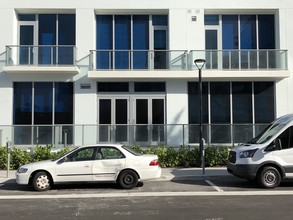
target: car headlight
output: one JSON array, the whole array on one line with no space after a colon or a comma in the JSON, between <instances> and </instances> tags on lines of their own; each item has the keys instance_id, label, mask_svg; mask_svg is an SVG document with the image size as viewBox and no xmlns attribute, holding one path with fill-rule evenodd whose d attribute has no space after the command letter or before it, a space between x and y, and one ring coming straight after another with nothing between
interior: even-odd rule
<instances>
[{"instance_id":1,"label":"car headlight","mask_svg":"<svg viewBox=\"0 0 293 220\"><path fill-rule=\"evenodd\" d=\"M239 157L242 158L252 158L253 157L255 153L258 149L252 149L254 150L249 150L240 152Z\"/></svg>"},{"instance_id":2,"label":"car headlight","mask_svg":"<svg viewBox=\"0 0 293 220\"><path fill-rule=\"evenodd\" d=\"M17 171L19 173L25 173L29 170L26 168L25 168L20 167Z\"/></svg>"}]
</instances>

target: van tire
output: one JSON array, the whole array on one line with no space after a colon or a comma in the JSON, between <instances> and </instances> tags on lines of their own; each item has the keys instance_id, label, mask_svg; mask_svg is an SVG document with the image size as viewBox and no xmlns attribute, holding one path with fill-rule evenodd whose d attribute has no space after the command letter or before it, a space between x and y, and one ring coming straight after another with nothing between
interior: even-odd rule
<instances>
[{"instance_id":1,"label":"van tire","mask_svg":"<svg viewBox=\"0 0 293 220\"><path fill-rule=\"evenodd\" d=\"M274 188L280 185L282 179L279 171L275 167L267 166L268 167L264 167L257 176L259 185L265 188Z\"/></svg>"}]
</instances>

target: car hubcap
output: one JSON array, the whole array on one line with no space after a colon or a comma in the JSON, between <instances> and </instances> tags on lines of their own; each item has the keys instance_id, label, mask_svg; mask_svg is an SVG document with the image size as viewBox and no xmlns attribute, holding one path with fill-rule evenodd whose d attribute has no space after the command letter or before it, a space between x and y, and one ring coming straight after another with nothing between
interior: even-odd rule
<instances>
[{"instance_id":1,"label":"car hubcap","mask_svg":"<svg viewBox=\"0 0 293 220\"><path fill-rule=\"evenodd\" d=\"M38 178L36 183L37 183L38 188L43 189L45 189L49 187L49 180L47 176L45 175L43 175Z\"/></svg>"},{"instance_id":2,"label":"car hubcap","mask_svg":"<svg viewBox=\"0 0 293 220\"><path fill-rule=\"evenodd\" d=\"M125 184L132 184L133 182L133 177L130 175L126 175L124 179Z\"/></svg>"},{"instance_id":3,"label":"car hubcap","mask_svg":"<svg viewBox=\"0 0 293 220\"><path fill-rule=\"evenodd\" d=\"M267 185L271 185L275 184L277 180L276 175L274 172L270 171L271 172L267 172L264 177L265 177L264 179Z\"/></svg>"}]
</instances>

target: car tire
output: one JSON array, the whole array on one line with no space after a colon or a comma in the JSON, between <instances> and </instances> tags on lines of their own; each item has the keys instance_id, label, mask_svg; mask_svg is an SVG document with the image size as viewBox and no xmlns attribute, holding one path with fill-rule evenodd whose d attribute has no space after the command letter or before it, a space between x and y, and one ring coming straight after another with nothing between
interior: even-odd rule
<instances>
[{"instance_id":1,"label":"car tire","mask_svg":"<svg viewBox=\"0 0 293 220\"><path fill-rule=\"evenodd\" d=\"M267 188L274 188L278 186L281 182L282 179L279 171L274 167L264 167L261 171L258 176L258 182L262 187Z\"/></svg>"},{"instance_id":2,"label":"car tire","mask_svg":"<svg viewBox=\"0 0 293 220\"><path fill-rule=\"evenodd\" d=\"M131 189L137 186L138 182L138 176L135 171L130 170L126 170L121 172L118 178L118 184L124 189Z\"/></svg>"},{"instance_id":3,"label":"car tire","mask_svg":"<svg viewBox=\"0 0 293 220\"><path fill-rule=\"evenodd\" d=\"M43 172L38 172L33 176L32 183L33 188L37 191L45 191L50 189L52 184L51 178L50 177L47 173L42 171Z\"/></svg>"}]
</instances>

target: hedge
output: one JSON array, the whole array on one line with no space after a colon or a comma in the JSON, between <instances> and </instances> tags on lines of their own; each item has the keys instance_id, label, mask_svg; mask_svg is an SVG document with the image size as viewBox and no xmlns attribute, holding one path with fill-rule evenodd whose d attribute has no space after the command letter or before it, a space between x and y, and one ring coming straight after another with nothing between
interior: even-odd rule
<instances>
[{"instance_id":1,"label":"hedge","mask_svg":"<svg viewBox=\"0 0 293 220\"><path fill-rule=\"evenodd\" d=\"M182 146L178 148L175 148L171 146L142 147L138 146L131 146L132 149L138 152L145 154L156 154L159 158L159 162L161 167L199 167L201 163L199 152L197 148L186 146ZM32 153L21 149L16 147L13 148L10 155L10 169L17 169L21 166L25 164L42 160L46 160L51 159L58 158L66 153L70 151L69 147L63 148L57 152L52 152L52 146L49 145L44 147L40 146L36 146ZM205 166L209 167L220 166L225 166L228 158L229 147L210 146L206 148L205 153ZM6 147L0 147L0 169L7 169L7 156Z\"/></svg>"}]
</instances>

